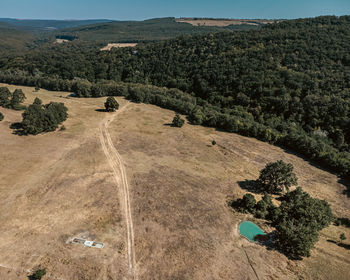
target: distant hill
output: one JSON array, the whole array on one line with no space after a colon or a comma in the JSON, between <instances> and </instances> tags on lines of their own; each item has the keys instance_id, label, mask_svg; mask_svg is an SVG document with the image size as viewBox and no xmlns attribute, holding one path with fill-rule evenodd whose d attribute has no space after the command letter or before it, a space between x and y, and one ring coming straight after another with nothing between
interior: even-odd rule
<instances>
[{"instance_id":1,"label":"distant hill","mask_svg":"<svg viewBox=\"0 0 350 280\"><path fill-rule=\"evenodd\" d=\"M92 24L110 22L112 21L104 19L84 20L34 20L24 19L0 18L0 22L3 22L15 27L32 31L49 31L68 28L75 27Z\"/></svg>"},{"instance_id":2,"label":"distant hill","mask_svg":"<svg viewBox=\"0 0 350 280\"><path fill-rule=\"evenodd\" d=\"M28 45L34 41L35 37L34 35L28 32L21 30L19 30L12 26L6 23L0 22L0 51L4 51L6 50L8 52L24 50Z\"/></svg>"},{"instance_id":3,"label":"distant hill","mask_svg":"<svg viewBox=\"0 0 350 280\"><path fill-rule=\"evenodd\" d=\"M58 32L58 36L68 35L73 36L77 36L80 40L94 41L125 42L155 41L160 40L173 38L177 36L185 34L189 35L222 31L256 29L260 26L247 24L224 26L193 26L192 24L185 22L180 22L174 18L157 18L143 21L115 21L107 23L102 23L77 27L69 28Z\"/></svg>"}]
</instances>

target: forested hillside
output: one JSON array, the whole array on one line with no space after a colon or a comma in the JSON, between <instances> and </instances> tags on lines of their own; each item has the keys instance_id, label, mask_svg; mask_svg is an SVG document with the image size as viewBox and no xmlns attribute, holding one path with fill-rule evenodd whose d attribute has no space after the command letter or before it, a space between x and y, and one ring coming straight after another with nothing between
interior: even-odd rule
<instances>
[{"instance_id":1,"label":"forested hillside","mask_svg":"<svg viewBox=\"0 0 350 280\"><path fill-rule=\"evenodd\" d=\"M212 126L254 137L290 148L342 174L349 174L350 170L350 45L350 16L336 17L329 16L276 23L264 26L261 30L215 33L192 36L183 36L171 40L141 45L135 48L136 52L129 48L123 49L113 49L109 52L102 52L88 45L83 46L78 43L41 48L24 56L0 62L0 67L8 73L1 75L8 80L14 77L15 70L24 70L21 75L36 75L36 77L21 83L38 81L39 77L47 75L71 80L77 77L96 82L103 79L119 82L150 84L162 87L177 88L186 93L191 100L191 105L182 110L180 105L175 108L189 115L189 119L194 123ZM100 95L117 95L111 91L89 90L83 91L82 96ZM159 104L159 100L144 97L154 94L148 87L142 97L138 96L136 100ZM131 89L128 95L135 96ZM167 90L167 98L171 94Z\"/></svg>"},{"instance_id":2,"label":"forested hillside","mask_svg":"<svg viewBox=\"0 0 350 280\"><path fill-rule=\"evenodd\" d=\"M22 30L19 30L12 26L6 23L0 22L0 52L2 53L6 52L7 53L12 53L16 51L21 51L25 50L27 46L33 42L34 38L33 34L26 32Z\"/></svg>"},{"instance_id":3,"label":"forested hillside","mask_svg":"<svg viewBox=\"0 0 350 280\"><path fill-rule=\"evenodd\" d=\"M189 35L221 31L230 30L242 30L257 29L260 27L246 24L238 25L232 25L223 27L209 26L193 26L188 23L178 22L173 18L158 18L141 21L114 21L109 23L95 24L72 28L65 29L56 34L60 36L76 36L80 39L86 41L97 41L120 42L133 42L154 41L168 39L184 34Z\"/></svg>"}]
</instances>

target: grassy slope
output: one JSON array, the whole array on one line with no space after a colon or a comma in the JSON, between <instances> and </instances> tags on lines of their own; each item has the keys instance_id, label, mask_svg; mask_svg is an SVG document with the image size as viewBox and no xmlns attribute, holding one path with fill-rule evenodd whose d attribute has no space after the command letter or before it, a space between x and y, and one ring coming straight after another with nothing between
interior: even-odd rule
<instances>
[{"instance_id":1,"label":"grassy slope","mask_svg":"<svg viewBox=\"0 0 350 280\"><path fill-rule=\"evenodd\" d=\"M345 187L338 183L338 178L281 149L253 139L208 128L186 124L180 129L164 125L170 122L175 113L151 105L131 103L111 124L109 129L114 143L124 161L131 188L132 211L134 219L136 255L139 279L232 279L232 274L237 279L255 278L244 253L245 249L261 279L349 279L349 269L348 251L326 240L337 240L341 231L350 237L350 229L331 226L323 231L311 258L300 262L291 262L279 253L248 242L238 236L236 228L240 220L247 218L244 214L232 213L225 203L229 198L242 196L247 191L240 187L240 182L257 178L259 170L269 161L280 159L293 163L300 185L314 197L328 200L336 215L350 218L349 200L342 193ZM21 137L11 134L9 123L20 120L20 112L0 108L6 117L0 124L0 153L5 160L0 163L0 212L4 213L0 219L0 249L3 253L0 257L0 264L13 269L0 268L0 278L25 280L25 269L30 269L40 264L45 266L53 279L120 279L127 276L124 217L120 209L121 194L115 184L99 141L99 124L108 115L94 110L102 108L105 98L75 99L60 98L69 94L42 90L36 93L30 87L22 87L26 95L28 104L38 95L46 104L49 100L64 102L69 109L69 118L64 124L67 130L34 136ZM66 238L83 232L95 240L105 242L107 247L101 251L65 244ZM258 221L264 230L270 230L262 221ZM117 98L122 107L125 103L123 99ZM217 142L217 146L210 146L213 139ZM21 276L9 274L18 271ZM11 86L11 91L19 87Z\"/></svg>"}]
</instances>

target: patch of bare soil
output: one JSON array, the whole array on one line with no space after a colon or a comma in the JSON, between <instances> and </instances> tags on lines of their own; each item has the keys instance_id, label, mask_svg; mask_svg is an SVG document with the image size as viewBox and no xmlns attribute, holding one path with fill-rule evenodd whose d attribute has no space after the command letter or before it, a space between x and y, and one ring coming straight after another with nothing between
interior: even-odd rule
<instances>
[{"instance_id":1,"label":"patch of bare soil","mask_svg":"<svg viewBox=\"0 0 350 280\"><path fill-rule=\"evenodd\" d=\"M254 25L256 26L260 24L266 24L275 22L272 20L260 20L240 19L215 19L187 18L176 19L177 23L178 22L188 23L194 26L215 26L222 27L232 25L240 25L245 24L250 25Z\"/></svg>"},{"instance_id":2,"label":"patch of bare soil","mask_svg":"<svg viewBox=\"0 0 350 280\"><path fill-rule=\"evenodd\" d=\"M109 43L108 45L100 49L102 51L109 51L113 48L121 48L130 47L134 47L138 44L136 43Z\"/></svg>"},{"instance_id":3,"label":"patch of bare soil","mask_svg":"<svg viewBox=\"0 0 350 280\"><path fill-rule=\"evenodd\" d=\"M69 40L65 39L56 39L55 43L57 44L61 44L65 42L69 42Z\"/></svg>"}]
</instances>

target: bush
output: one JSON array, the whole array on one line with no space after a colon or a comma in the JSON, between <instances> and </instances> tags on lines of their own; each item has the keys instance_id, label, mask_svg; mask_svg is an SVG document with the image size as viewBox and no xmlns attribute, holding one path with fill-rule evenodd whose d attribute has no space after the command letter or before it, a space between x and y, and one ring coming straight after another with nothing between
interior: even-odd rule
<instances>
[{"instance_id":1,"label":"bush","mask_svg":"<svg viewBox=\"0 0 350 280\"><path fill-rule=\"evenodd\" d=\"M119 106L118 102L116 101L114 97L108 97L104 105L105 105L105 108L107 112L112 112L116 110L118 110Z\"/></svg>"},{"instance_id":2,"label":"bush","mask_svg":"<svg viewBox=\"0 0 350 280\"><path fill-rule=\"evenodd\" d=\"M185 121L183 121L185 120L181 118L179 114L176 114L174 118L173 117L172 126L177 127L181 127L183 126Z\"/></svg>"},{"instance_id":3,"label":"bush","mask_svg":"<svg viewBox=\"0 0 350 280\"><path fill-rule=\"evenodd\" d=\"M238 199L232 202L231 206L237 210L238 211L244 213L250 213L254 214L255 212L256 201L253 195L251 194L245 194L242 199Z\"/></svg>"},{"instance_id":4,"label":"bush","mask_svg":"<svg viewBox=\"0 0 350 280\"><path fill-rule=\"evenodd\" d=\"M4 118L4 115L0 112L0 120L1 122Z\"/></svg>"},{"instance_id":5,"label":"bush","mask_svg":"<svg viewBox=\"0 0 350 280\"><path fill-rule=\"evenodd\" d=\"M269 163L265 166L265 168L260 171L260 175L258 181L259 187L264 191L270 193L279 193L286 190L288 191L290 187L297 184L297 178L293 171L293 165L289 163L286 163L281 160L275 162Z\"/></svg>"},{"instance_id":6,"label":"bush","mask_svg":"<svg viewBox=\"0 0 350 280\"><path fill-rule=\"evenodd\" d=\"M215 144L216 146L216 141L214 139L212 142L213 147Z\"/></svg>"},{"instance_id":7,"label":"bush","mask_svg":"<svg viewBox=\"0 0 350 280\"><path fill-rule=\"evenodd\" d=\"M31 280L41 280L44 275L46 275L46 270L44 269L37 269L32 275L28 276L28 279Z\"/></svg>"}]
</instances>

